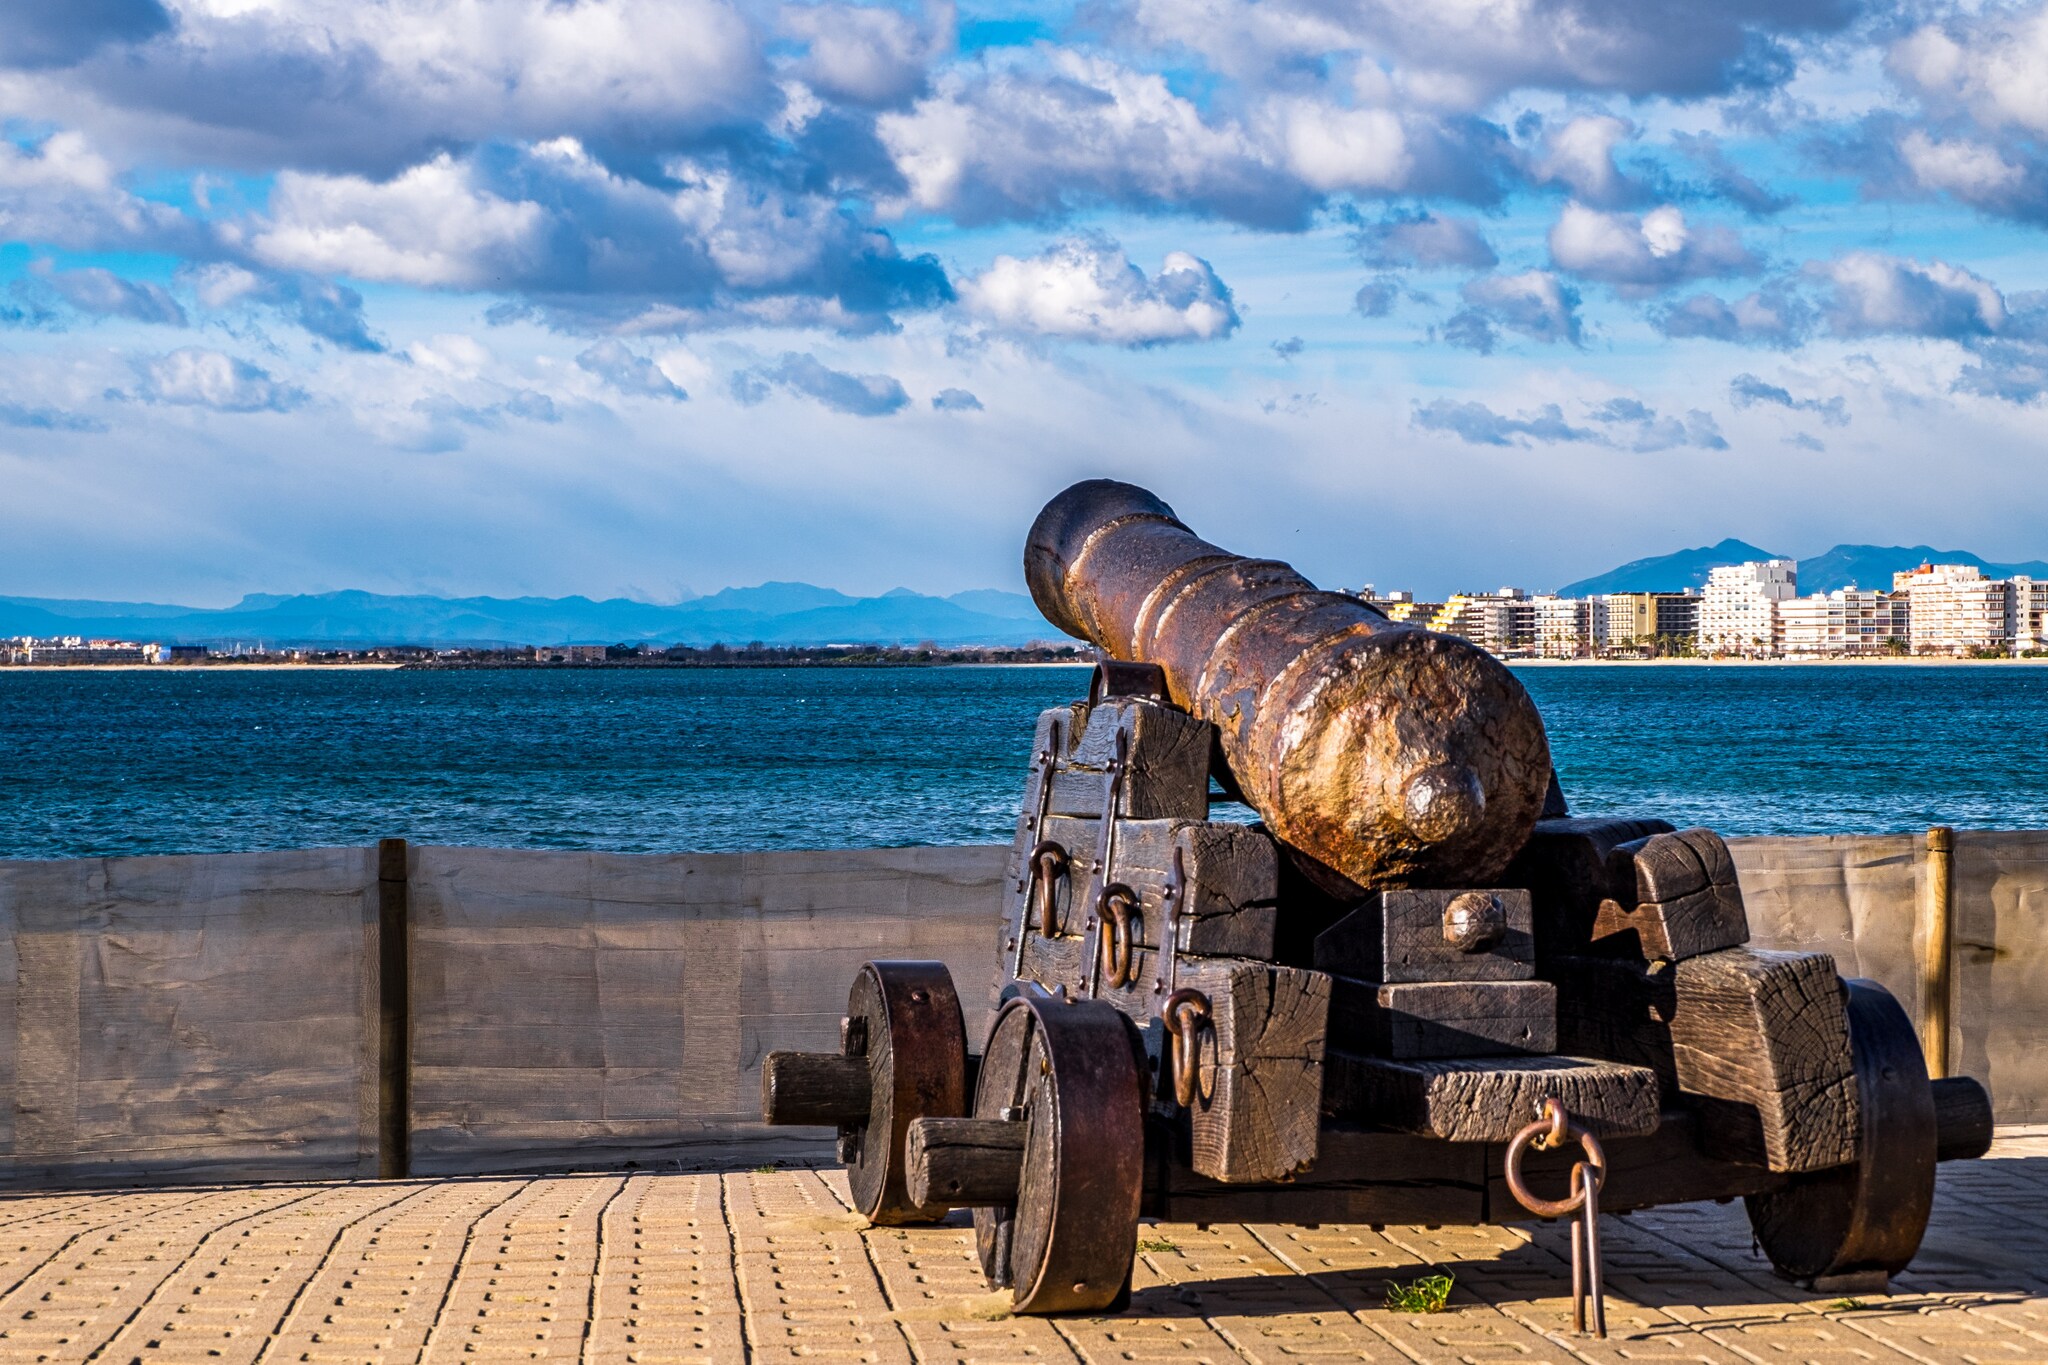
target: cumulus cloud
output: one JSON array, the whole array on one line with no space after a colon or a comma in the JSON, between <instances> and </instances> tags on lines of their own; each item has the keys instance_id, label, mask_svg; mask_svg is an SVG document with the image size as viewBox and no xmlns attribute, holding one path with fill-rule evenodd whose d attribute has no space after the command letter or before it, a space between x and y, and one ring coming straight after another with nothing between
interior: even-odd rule
<instances>
[{"instance_id":1,"label":"cumulus cloud","mask_svg":"<svg viewBox=\"0 0 2048 1365\"><path fill-rule=\"evenodd\" d=\"M1560 405L1549 404L1510 418L1477 401L1459 401L1445 398L1415 407L1411 422L1422 429L1449 433L1468 443L1494 446L1527 445L1531 440L1546 443L1589 441L1598 440L1598 433L1589 427L1575 427L1566 422Z\"/></svg>"},{"instance_id":2,"label":"cumulus cloud","mask_svg":"<svg viewBox=\"0 0 2048 1365\"><path fill-rule=\"evenodd\" d=\"M1045 71L999 66L950 72L940 78L933 93L906 111L879 117L875 130L905 185L904 206L947 214L966 223L1044 219L1096 204L1199 211L1269 227L1301 227L1318 196L1271 160L1246 128L1229 122L1211 124L1193 102L1174 93L1163 76L1073 52L1058 52Z\"/></svg>"},{"instance_id":3,"label":"cumulus cloud","mask_svg":"<svg viewBox=\"0 0 2048 1365\"><path fill-rule=\"evenodd\" d=\"M230 413L285 412L303 404L308 397L303 390L276 380L262 368L215 350L186 348L142 362L140 397L150 402L199 407Z\"/></svg>"},{"instance_id":4,"label":"cumulus cloud","mask_svg":"<svg viewBox=\"0 0 2048 1365\"><path fill-rule=\"evenodd\" d=\"M1372 60L1371 75L1411 100L1447 107L1479 109L1503 93L1525 87L1685 98L1770 87L1790 78L1796 46L1810 37L1838 32L1857 16L1860 7L1845 0L1738 0L1700 8L1647 5L1626 0L1553 0L1540 4L1427 5L1401 0L1360 0L1340 6L1300 0L1128 0L1137 25L1156 42L1201 53L1219 69L1276 80L1317 62Z\"/></svg>"},{"instance_id":5,"label":"cumulus cloud","mask_svg":"<svg viewBox=\"0 0 2048 1365\"><path fill-rule=\"evenodd\" d=\"M1471 219L1440 217L1423 210L1396 211L1379 221L1357 230L1352 242L1364 264L1380 269L1462 267L1486 270L1498 265L1498 256Z\"/></svg>"},{"instance_id":6,"label":"cumulus cloud","mask_svg":"<svg viewBox=\"0 0 2048 1365\"><path fill-rule=\"evenodd\" d=\"M1446 322L1439 333L1448 343L1488 355L1498 343L1498 328L1506 328L1542 342L1580 345L1582 330L1578 314L1579 294L1550 271L1530 271L1512 275L1484 275L1467 282L1459 292L1466 306Z\"/></svg>"},{"instance_id":7,"label":"cumulus cloud","mask_svg":"<svg viewBox=\"0 0 2048 1365\"><path fill-rule=\"evenodd\" d=\"M1593 408L1588 414L1590 420L1607 426L1614 434L1614 443L1637 452L1653 452L1678 447L1723 450L1729 448L1712 414L1698 409L1689 409L1681 416L1664 416L1638 399L1623 397L1609 400Z\"/></svg>"},{"instance_id":8,"label":"cumulus cloud","mask_svg":"<svg viewBox=\"0 0 2048 1365\"><path fill-rule=\"evenodd\" d=\"M1644 453L1682 447L1724 451L1728 445L1711 413L1692 408L1679 416L1664 416L1637 398L1617 397L1591 407L1585 414L1586 425L1572 425L1559 404L1545 404L1510 418L1481 402L1440 399L1415 407L1411 422L1419 428L1452 434L1469 444L1503 446L1569 442L1613 447Z\"/></svg>"},{"instance_id":9,"label":"cumulus cloud","mask_svg":"<svg viewBox=\"0 0 2048 1365\"><path fill-rule=\"evenodd\" d=\"M577 365L621 392L637 396L676 400L687 399L688 393L667 375L655 361L636 352L618 339L607 338L596 343L576 356Z\"/></svg>"},{"instance_id":10,"label":"cumulus cloud","mask_svg":"<svg viewBox=\"0 0 2048 1365\"><path fill-rule=\"evenodd\" d=\"M887 324L890 310L933 306L952 297L945 273L933 257L904 258L886 233L864 227L825 197L765 187L718 163L670 162L671 183L657 186L617 174L577 142L560 139L537 147L441 155L382 182L355 176L281 175L266 219L250 236L251 254L278 269L344 275L438 289L518 292L571 321L610 320L640 331L673 330L743 320L858 330Z\"/></svg>"},{"instance_id":11,"label":"cumulus cloud","mask_svg":"<svg viewBox=\"0 0 2048 1365\"><path fill-rule=\"evenodd\" d=\"M1623 174L1615 159L1615 148L1635 136L1634 125L1610 115L1596 115L1574 118L1548 132L1543 149L1531 168L1531 177L1536 183L1558 185L1568 190L1579 200L1605 207L1618 207L1638 201L1644 192L1641 186Z\"/></svg>"},{"instance_id":12,"label":"cumulus cloud","mask_svg":"<svg viewBox=\"0 0 2048 1365\"><path fill-rule=\"evenodd\" d=\"M1649 314L1653 326L1671 338L1702 338L1774 348L1789 348L1804 342L1811 326L1813 310L1810 304L1781 285L1773 285L1731 301L1710 293L1695 294Z\"/></svg>"},{"instance_id":13,"label":"cumulus cloud","mask_svg":"<svg viewBox=\"0 0 2048 1365\"><path fill-rule=\"evenodd\" d=\"M104 268L90 267L49 273L48 282L71 306L94 316L124 318L135 321L178 327L186 326L188 321L184 308L166 289L153 283L126 279Z\"/></svg>"},{"instance_id":14,"label":"cumulus cloud","mask_svg":"<svg viewBox=\"0 0 2048 1365\"><path fill-rule=\"evenodd\" d=\"M120 184L114 166L84 134L68 129L27 145L0 137L0 240L46 244L76 251L139 250L174 252L211 250L209 236L177 209L135 196Z\"/></svg>"},{"instance_id":15,"label":"cumulus cloud","mask_svg":"<svg viewBox=\"0 0 2048 1365\"><path fill-rule=\"evenodd\" d=\"M1812 413L1830 426L1845 426L1850 420L1844 399L1838 395L1825 399L1795 396L1785 387L1771 384L1752 374L1744 373L1736 376L1730 383L1730 401L1738 408L1747 409L1760 404L1782 407L1790 411Z\"/></svg>"},{"instance_id":16,"label":"cumulus cloud","mask_svg":"<svg viewBox=\"0 0 2048 1365\"><path fill-rule=\"evenodd\" d=\"M806 52L796 70L809 86L832 97L862 105L887 106L898 104L925 88L928 67L939 45L934 36L909 16L893 9L864 5L825 3L792 5L782 11L781 28L806 42ZM950 24L941 26L941 36L950 40Z\"/></svg>"},{"instance_id":17,"label":"cumulus cloud","mask_svg":"<svg viewBox=\"0 0 2048 1365\"><path fill-rule=\"evenodd\" d=\"M344 350L376 354L386 349L384 342L371 332L365 316L362 294L347 285L303 273L253 269L229 263L214 263L185 272L202 307L219 310L241 306L263 306L309 333Z\"/></svg>"},{"instance_id":18,"label":"cumulus cloud","mask_svg":"<svg viewBox=\"0 0 2048 1365\"><path fill-rule=\"evenodd\" d=\"M960 303L973 315L1004 331L1134 347L1217 339L1232 334L1241 323L1230 291L1206 261L1184 252L1168 252L1159 273L1148 278L1114 242L1097 236L1062 241L1034 258L998 257L986 271L959 284Z\"/></svg>"},{"instance_id":19,"label":"cumulus cloud","mask_svg":"<svg viewBox=\"0 0 2048 1365\"><path fill-rule=\"evenodd\" d=\"M1695 279L1754 273L1761 265L1731 230L1720 227L1693 229L1677 207L1665 205L1641 216L1602 212L1574 202L1567 204L1547 237L1552 260L1560 269L1631 292L1653 292Z\"/></svg>"},{"instance_id":20,"label":"cumulus cloud","mask_svg":"<svg viewBox=\"0 0 2048 1365\"><path fill-rule=\"evenodd\" d=\"M229 163L251 162L388 176L444 147L568 136L647 150L677 149L719 126L761 118L778 103L759 28L727 0L488 0L476 3L365 4L352 0L296 0L290 4L180 3L175 25L122 45L109 45L50 80L73 103L119 112L125 132ZM119 6L119 0L91 0L91 6Z\"/></svg>"},{"instance_id":21,"label":"cumulus cloud","mask_svg":"<svg viewBox=\"0 0 2048 1365\"><path fill-rule=\"evenodd\" d=\"M1832 331L1845 336L1889 334L1952 338L1980 337L1998 332L2008 317L2003 296L1991 282L1966 269L1938 261L1927 263L1861 250L1808 268L1828 291L1822 314Z\"/></svg>"},{"instance_id":22,"label":"cumulus cloud","mask_svg":"<svg viewBox=\"0 0 2048 1365\"><path fill-rule=\"evenodd\" d=\"M932 398L931 405L934 410L946 412L982 411L984 406L977 396L968 390L955 387L949 387L942 390Z\"/></svg>"},{"instance_id":23,"label":"cumulus cloud","mask_svg":"<svg viewBox=\"0 0 2048 1365\"><path fill-rule=\"evenodd\" d=\"M1291 360L1303 353L1306 348L1305 340L1298 336L1293 336L1272 343L1272 349L1282 360Z\"/></svg>"},{"instance_id":24,"label":"cumulus cloud","mask_svg":"<svg viewBox=\"0 0 2048 1365\"><path fill-rule=\"evenodd\" d=\"M744 403L759 403L776 386L812 398L832 410L855 416L870 417L894 414L910 402L901 382L885 374L857 374L831 369L808 353L786 353L775 366L745 370L735 374L732 387L735 397Z\"/></svg>"}]
</instances>

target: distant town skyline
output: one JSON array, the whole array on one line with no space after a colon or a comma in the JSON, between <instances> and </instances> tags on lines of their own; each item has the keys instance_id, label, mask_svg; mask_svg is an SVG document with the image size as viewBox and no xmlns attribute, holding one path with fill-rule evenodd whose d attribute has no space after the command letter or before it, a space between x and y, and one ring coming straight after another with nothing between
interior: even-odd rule
<instances>
[{"instance_id":1,"label":"distant town skyline","mask_svg":"<svg viewBox=\"0 0 2048 1365\"><path fill-rule=\"evenodd\" d=\"M1310 0L757 4L744 0L102 0L16 0L0 17L0 585L18 595L224 603L251 589L675 597L728 584L798 579L862 593L1013 586L1022 531L1043 501L1075 478L1109 475L1147 484L1219 544L1288 559L1319 582L1447 590L1489 583L1567 584L1598 568L1728 536L1790 554L1841 542L1965 547L1997 563L2048 554L2048 486L2038 476L2048 378L2047 0L1998 5L1812 0L1677 7L1585 0L1456 6Z\"/></svg>"}]
</instances>

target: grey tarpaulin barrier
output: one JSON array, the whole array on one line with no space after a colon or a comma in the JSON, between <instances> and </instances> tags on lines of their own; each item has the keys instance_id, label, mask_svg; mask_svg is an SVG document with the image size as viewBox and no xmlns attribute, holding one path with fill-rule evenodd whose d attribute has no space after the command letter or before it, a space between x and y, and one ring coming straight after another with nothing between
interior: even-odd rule
<instances>
[{"instance_id":1,"label":"grey tarpaulin barrier","mask_svg":"<svg viewBox=\"0 0 2048 1365\"><path fill-rule=\"evenodd\" d=\"M951 964L976 1039L993 978L1003 848L977 847L679 855L415 847L402 850L410 983L389 1052L410 1085L409 1165L418 1174L623 1165L699 1167L826 1154L828 1137L759 1126L756 1095L761 1058L774 1047L831 1048L852 972L868 956L933 957ZM380 1166L378 851L358 849L0 864L0 1113L0 1184L30 1185L367 1176ZM2048 1121L2048 928L2048 832L1960 833L1956 840L1955 1067L1990 1084L2002 1122ZM1845 973L1876 977L1912 1006L1926 842L1916 835L1732 840L1757 942L1833 952Z\"/></svg>"},{"instance_id":2,"label":"grey tarpaulin barrier","mask_svg":"<svg viewBox=\"0 0 2048 1365\"><path fill-rule=\"evenodd\" d=\"M347 848L203 856L0 862L0 1082L12 1103L0 1105L1 1177L13 1183L164 1182L377 1174L375 850Z\"/></svg>"},{"instance_id":3,"label":"grey tarpaulin barrier","mask_svg":"<svg viewBox=\"0 0 2048 1365\"><path fill-rule=\"evenodd\" d=\"M871 957L926 957L948 962L977 1039L996 959L996 884L1006 852L980 847L697 855L626 855L422 848L413 851L413 1171L455 1173L592 1161L703 1164L829 1153L830 1133L768 1128L759 1123L759 1069L773 1048L834 1049L851 979Z\"/></svg>"},{"instance_id":4,"label":"grey tarpaulin barrier","mask_svg":"<svg viewBox=\"0 0 2048 1365\"><path fill-rule=\"evenodd\" d=\"M1955 838L1955 908L1953 974L1952 1069L1983 1081L1991 1090L1998 1122L2048 1122L2048 831L1958 831ZM1830 951L1843 974L1871 977L1887 987L1911 1013L1918 998L1922 920L1927 871L1925 836L1907 835L1731 839L1755 940L1765 946Z\"/></svg>"}]
</instances>

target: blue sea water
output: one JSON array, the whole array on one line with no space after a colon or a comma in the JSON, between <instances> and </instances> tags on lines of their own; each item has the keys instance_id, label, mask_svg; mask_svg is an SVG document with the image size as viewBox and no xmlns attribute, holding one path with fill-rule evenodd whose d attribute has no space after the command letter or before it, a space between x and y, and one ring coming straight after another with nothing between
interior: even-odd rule
<instances>
[{"instance_id":1,"label":"blue sea water","mask_svg":"<svg viewBox=\"0 0 2048 1365\"><path fill-rule=\"evenodd\" d=\"M1085 689L1082 669L961 667L600 671L340 672L225 669L114 672L0 670L0 857L55 857L356 844L394 835L425 843L642 851L989 842L1008 839L1036 713ZM1544 712L1563 785L1577 813L1649 813L1737 834L1903 830L1938 822L1973 828L2048 828L2048 666L1525 667L1519 672Z\"/></svg>"}]
</instances>

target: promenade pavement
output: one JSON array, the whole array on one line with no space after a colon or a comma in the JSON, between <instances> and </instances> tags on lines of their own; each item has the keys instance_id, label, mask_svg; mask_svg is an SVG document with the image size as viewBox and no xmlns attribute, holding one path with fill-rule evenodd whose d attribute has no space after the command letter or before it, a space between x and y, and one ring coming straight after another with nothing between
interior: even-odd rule
<instances>
[{"instance_id":1,"label":"promenade pavement","mask_svg":"<svg viewBox=\"0 0 2048 1365\"><path fill-rule=\"evenodd\" d=\"M1919 1259L1886 1296L1814 1297L1776 1279L1755 1252L1740 1207L1687 1206L1605 1221L1610 1340L1570 1337L1563 1226L1467 1229L1148 1225L1130 1313L1114 1318L1011 1318L981 1283L968 1226L864 1230L837 1172L651 1173L22 1195L0 1202L0 1361L217 1362L353 1361L1054 1362L1668 1362L1765 1365L2048 1361L2048 1129L2004 1131L1989 1160L1943 1166L1933 1224ZM1446 1312L1411 1316L1385 1308L1386 1283L1441 1271L1456 1277Z\"/></svg>"}]
</instances>

